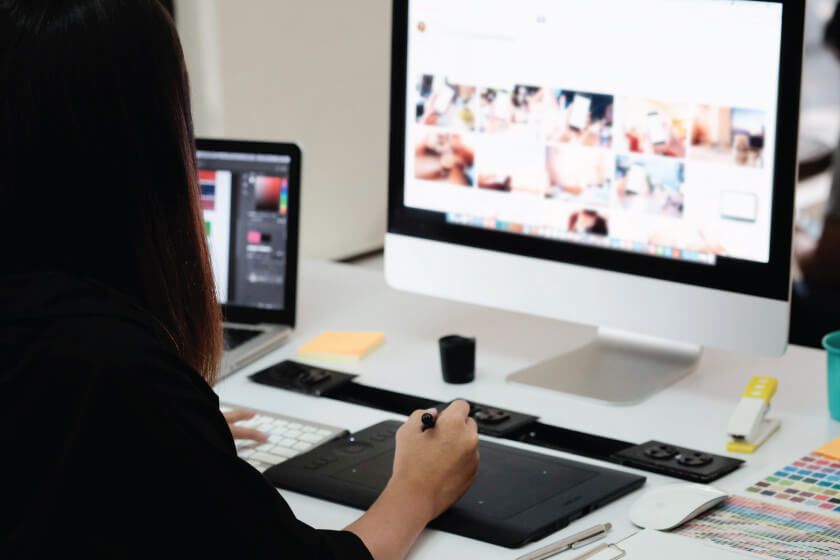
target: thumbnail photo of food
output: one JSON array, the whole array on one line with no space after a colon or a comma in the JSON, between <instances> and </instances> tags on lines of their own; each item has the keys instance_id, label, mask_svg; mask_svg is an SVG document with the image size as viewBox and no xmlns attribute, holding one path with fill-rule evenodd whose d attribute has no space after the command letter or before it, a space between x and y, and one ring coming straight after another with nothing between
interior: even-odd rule
<instances>
[{"instance_id":1,"label":"thumbnail photo of food","mask_svg":"<svg viewBox=\"0 0 840 560\"><path fill-rule=\"evenodd\" d=\"M548 198L581 202L590 205L606 206L610 203L612 188L613 158L609 150L602 148L593 148L572 144L547 146L547 165L549 181Z\"/></svg>"},{"instance_id":2,"label":"thumbnail photo of food","mask_svg":"<svg viewBox=\"0 0 840 560\"><path fill-rule=\"evenodd\" d=\"M420 180L433 181L468 187L474 186L474 166L475 156L474 149L468 144L460 133L448 132L437 130L423 129L419 133L415 148L415 177Z\"/></svg>"},{"instance_id":3,"label":"thumbnail photo of food","mask_svg":"<svg viewBox=\"0 0 840 560\"><path fill-rule=\"evenodd\" d=\"M689 155L690 159L739 166L760 168L764 166L764 157L766 126L766 115L763 111L702 105L697 110L692 131L691 149Z\"/></svg>"},{"instance_id":4,"label":"thumbnail photo of food","mask_svg":"<svg viewBox=\"0 0 840 560\"><path fill-rule=\"evenodd\" d=\"M681 158L686 156L691 114L691 105L629 98L622 100L621 111L621 134L616 140L618 151L625 152Z\"/></svg>"},{"instance_id":5,"label":"thumbnail photo of food","mask_svg":"<svg viewBox=\"0 0 840 560\"><path fill-rule=\"evenodd\" d=\"M684 212L684 199L685 165L680 161L659 157L644 157L623 155L617 158L616 173L616 194L619 206L625 210L665 217L681 218Z\"/></svg>"},{"instance_id":6,"label":"thumbnail photo of food","mask_svg":"<svg viewBox=\"0 0 840 560\"><path fill-rule=\"evenodd\" d=\"M446 77L430 75L421 75L417 82L418 99L416 107L416 121L421 124L465 132L475 131L477 125L478 91L475 86L459 84Z\"/></svg>"},{"instance_id":7,"label":"thumbnail photo of food","mask_svg":"<svg viewBox=\"0 0 840 560\"><path fill-rule=\"evenodd\" d=\"M548 97L545 122L546 132L546 141L554 143L575 143L587 146L611 147L613 131L614 97L609 95L577 92L555 88Z\"/></svg>"}]
</instances>

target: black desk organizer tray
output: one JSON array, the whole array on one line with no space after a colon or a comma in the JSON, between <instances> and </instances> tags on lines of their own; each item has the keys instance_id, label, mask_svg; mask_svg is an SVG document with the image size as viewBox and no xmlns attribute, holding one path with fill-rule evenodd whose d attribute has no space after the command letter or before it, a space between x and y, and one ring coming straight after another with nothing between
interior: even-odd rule
<instances>
[{"instance_id":1,"label":"black desk organizer tray","mask_svg":"<svg viewBox=\"0 0 840 560\"><path fill-rule=\"evenodd\" d=\"M481 434L510 440L630 467L657 474L698 483L711 483L740 468L744 461L707 453L657 441L651 441L640 445L539 423L539 417L478 403L471 403L471 414L477 423ZM444 407L446 403L420 397L370 387L356 383L353 375L290 361L286 361L250 376L255 382L295 392L332 399L407 416L415 410Z\"/></svg>"}]
</instances>

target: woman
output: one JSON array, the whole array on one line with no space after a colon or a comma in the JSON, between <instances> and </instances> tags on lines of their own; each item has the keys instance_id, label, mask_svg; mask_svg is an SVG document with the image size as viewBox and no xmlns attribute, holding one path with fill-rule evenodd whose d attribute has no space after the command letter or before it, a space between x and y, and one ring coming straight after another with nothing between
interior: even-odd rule
<instances>
[{"instance_id":1,"label":"woman","mask_svg":"<svg viewBox=\"0 0 840 560\"><path fill-rule=\"evenodd\" d=\"M319 532L296 520L284 501L260 474L236 457L233 439L211 388L221 352L220 318L200 215L187 81L182 52L173 24L155 0L0 0L0 321L0 393L3 397L0 436L0 558L84 557L369 558L402 558L425 525L465 493L477 470L477 434L464 402L443 411L436 429L421 433L420 412L414 414L399 433L392 481L374 506L344 532Z\"/></svg>"}]
</instances>

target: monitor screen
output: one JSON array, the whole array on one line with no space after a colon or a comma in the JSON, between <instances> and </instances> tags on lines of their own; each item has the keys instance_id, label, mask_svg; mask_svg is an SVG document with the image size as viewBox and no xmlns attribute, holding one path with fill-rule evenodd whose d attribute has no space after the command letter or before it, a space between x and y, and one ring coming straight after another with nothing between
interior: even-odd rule
<instances>
[{"instance_id":1,"label":"monitor screen","mask_svg":"<svg viewBox=\"0 0 840 560\"><path fill-rule=\"evenodd\" d=\"M783 2L708 0L409 0L394 51L403 55L394 87L399 106L392 146L400 146L393 178L400 190L396 209L392 184L391 231L555 260L783 298L783 283L737 281L734 273L759 272L774 261L774 229L775 219L792 211L793 180L779 174L777 152L781 143L795 143L796 129L783 131L793 138L780 140ZM778 247L776 266L789 262L789 242Z\"/></svg>"},{"instance_id":2,"label":"monitor screen","mask_svg":"<svg viewBox=\"0 0 840 560\"><path fill-rule=\"evenodd\" d=\"M282 310L286 307L285 288L287 273L287 245L289 230L289 188L291 157L284 155L260 154L198 150L198 161L202 208L218 296L220 303L250 308Z\"/></svg>"}]
</instances>

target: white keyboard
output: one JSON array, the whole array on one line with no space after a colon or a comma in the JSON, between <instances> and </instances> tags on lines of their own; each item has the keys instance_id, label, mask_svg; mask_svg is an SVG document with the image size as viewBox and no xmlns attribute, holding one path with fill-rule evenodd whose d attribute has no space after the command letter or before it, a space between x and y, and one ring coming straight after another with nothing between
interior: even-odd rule
<instances>
[{"instance_id":1,"label":"white keyboard","mask_svg":"<svg viewBox=\"0 0 840 560\"><path fill-rule=\"evenodd\" d=\"M238 455L261 472L272 466L309 451L322 444L346 435L347 431L337 427L320 424L272 413L245 408L257 414L252 419L236 423L237 426L256 429L268 435L269 441L263 444L246 440L236 440ZM220 407L223 413L242 408L224 404Z\"/></svg>"}]
</instances>

